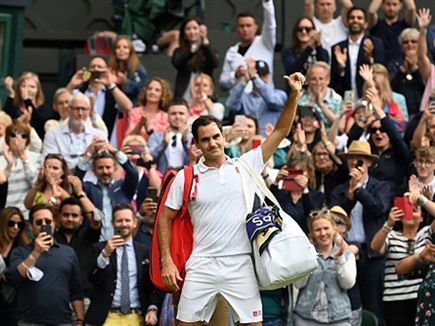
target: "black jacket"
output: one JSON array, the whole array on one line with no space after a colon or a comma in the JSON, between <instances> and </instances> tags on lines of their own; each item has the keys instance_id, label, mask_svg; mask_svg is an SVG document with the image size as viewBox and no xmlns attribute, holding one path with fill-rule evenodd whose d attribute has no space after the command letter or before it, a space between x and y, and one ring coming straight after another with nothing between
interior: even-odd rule
<instances>
[{"instance_id":1,"label":"black jacket","mask_svg":"<svg viewBox=\"0 0 435 326\"><path fill-rule=\"evenodd\" d=\"M85 319L86 323L94 325L102 325L104 322L112 305L113 297L115 291L117 279L117 261L115 252L109 257L110 263L106 268L102 269L98 268L97 263L97 259L107 242L101 242L93 245L92 250L91 259L88 271L88 277L93 286L90 292L90 298L91 302L86 314ZM151 282L149 274L149 252L143 245L133 240L133 244L136 256L137 270L137 286L139 293L139 298L142 312L146 314L147 308L151 305L156 305L160 311L161 304L163 300L163 293L157 290Z\"/></svg>"},{"instance_id":2,"label":"black jacket","mask_svg":"<svg viewBox=\"0 0 435 326\"><path fill-rule=\"evenodd\" d=\"M335 89L340 95L344 96L344 91L352 89L349 50L349 40L347 39L332 46L331 51L331 87ZM364 51L363 42L368 38L372 40L374 46L373 55L374 62L384 64L385 62L384 50L382 40L375 37L364 35L359 50L356 66L356 81L358 98L362 97L362 89L364 81L359 74L359 67L363 64L369 64L365 56ZM334 48L339 45L342 49L346 48L348 52L346 66L343 73L339 66L339 65L334 54Z\"/></svg>"},{"instance_id":3,"label":"black jacket","mask_svg":"<svg viewBox=\"0 0 435 326\"><path fill-rule=\"evenodd\" d=\"M371 240L387 219L390 208L391 208L394 195L394 190L389 182L380 181L370 176L365 188L360 188L356 193L355 200L351 200L348 196L349 181L339 185L331 192L331 206L335 205L339 205L346 211L349 216L358 200L363 206L363 223L365 234L365 243L368 249L368 254L370 258L378 255L370 249Z\"/></svg>"}]
</instances>

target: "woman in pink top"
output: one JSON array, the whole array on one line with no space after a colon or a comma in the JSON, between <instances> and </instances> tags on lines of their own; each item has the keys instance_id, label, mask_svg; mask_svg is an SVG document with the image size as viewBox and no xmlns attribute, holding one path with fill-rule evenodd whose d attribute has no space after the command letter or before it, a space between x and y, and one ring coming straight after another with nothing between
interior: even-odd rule
<instances>
[{"instance_id":1,"label":"woman in pink top","mask_svg":"<svg viewBox=\"0 0 435 326\"><path fill-rule=\"evenodd\" d=\"M139 96L139 102L140 106L131 109L128 114L128 128L125 136L132 135L142 135L146 141L150 133L155 132L161 132L165 131L168 124L168 119L166 111L172 99L172 92L167 81L158 77L154 77L148 81L144 88Z\"/></svg>"}]
</instances>

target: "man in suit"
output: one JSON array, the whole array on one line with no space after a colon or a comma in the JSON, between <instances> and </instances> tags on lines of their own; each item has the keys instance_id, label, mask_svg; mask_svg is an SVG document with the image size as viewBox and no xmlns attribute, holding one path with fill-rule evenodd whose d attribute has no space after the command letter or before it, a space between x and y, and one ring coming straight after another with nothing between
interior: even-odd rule
<instances>
[{"instance_id":1,"label":"man in suit","mask_svg":"<svg viewBox=\"0 0 435 326\"><path fill-rule=\"evenodd\" d=\"M148 265L149 252L143 245L133 240L133 233L137 225L134 209L128 204L119 204L113 210L112 224L117 231L115 235L107 241L93 245L88 277L93 286L91 290L91 302L85 317L86 324L95 325L144 325L154 325L158 322L157 311L163 299L162 294L155 289L150 280Z\"/></svg>"},{"instance_id":2,"label":"man in suit","mask_svg":"<svg viewBox=\"0 0 435 326\"><path fill-rule=\"evenodd\" d=\"M360 291L362 307L371 311L376 314L378 318L382 318L382 300L385 259L370 249L370 244L373 237L386 221L395 192L390 183L378 180L368 174L368 169L379 156L371 154L370 144L365 141L352 141L348 153L343 155L348 165L350 180L335 187L331 194L331 206L338 205L344 209L351 218L352 228L347 234L346 240L359 247L359 258L357 264L357 285Z\"/></svg>"},{"instance_id":3,"label":"man in suit","mask_svg":"<svg viewBox=\"0 0 435 326\"><path fill-rule=\"evenodd\" d=\"M363 64L384 63L384 51L382 41L376 37L368 36L366 32L367 25L366 12L363 8L353 7L348 11L347 18L347 23L349 30L349 38L340 42L333 46L331 50L332 54L331 66L332 70L331 81L331 87L335 89L339 94L343 96L345 90L354 90L360 98L362 95L363 80L359 73L359 67Z\"/></svg>"},{"instance_id":4,"label":"man in suit","mask_svg":"<svg viewBox=\"0 0 435 326\"><path fill-rule=\"evenodd\" d=\"M85 154L77 166L75 173L82 180L90 164L92 158L93 171L97 179L96 183L85 181L83 187L86 194L96 207L104 213L104 218L102 222L100 241L108 240L113 234L113 228L111 224L112 208L119 203L130 203L136 191L138 183L138 173L136 169L125 154L114 147L106 140L96 138L86 150ZM125 172L125 177L117 180L115 180L116 165L119 163Z\"/></svg>"}]
</instances>

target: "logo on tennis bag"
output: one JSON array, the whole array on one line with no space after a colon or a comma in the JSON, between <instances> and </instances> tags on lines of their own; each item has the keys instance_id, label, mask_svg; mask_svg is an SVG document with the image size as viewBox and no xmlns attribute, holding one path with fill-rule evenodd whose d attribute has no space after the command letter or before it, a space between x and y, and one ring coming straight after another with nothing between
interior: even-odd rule
<instances>
[{"instance_id":1,"label":"logo on tennis bag","mask_svg":"<svg viewBox=\"0 0 435 326\"><path fill-rule=\"evenodd\" d=\"M247 163L242 160L238 160L238 164L242 167L241 172L243 189L245 196L246 206L251 207L248 196L248 188L247 179L252 178L255 182L257 189L274 204L270 207L266 207L263 199L264 206L247 215L246 228L252 244L253 259L257 281L259 286L260 290L274 290L289 285L310 274L317 268L317 255L316 251L302 230L292 218L282 210L279 203L275 197L267 187L263 180L257 175Z\"/></svg>"},{"instance_id":2,"label":"logo on tennis bag","mask_svg":"<svg viewBox=\"0 0 435 326\"><path fill-rule=\"evenodd\" d=\"M184 177L183 204L173 220L172 224L171 239L171 256L175 265L177 268L183 281L185 277L185 265L191 254L193 245L193 227L190 216L187 209L189 202L194 179L196 185L196 179L193 170L193 166L184 166ZM177 172L173 170L168 170L163 177L161 193L158 205L150 254L150 274L151 280L155 286L161 290L168 292L173 292L165 284L162 278L162 267L158 239L157 229L159 221L159 217L163 209L171 186L175 178ZM196 196L196 188L192 198L194 200ZM182 288L182 282L180 282L178 287Z\"/></svg>"}]
</instances>

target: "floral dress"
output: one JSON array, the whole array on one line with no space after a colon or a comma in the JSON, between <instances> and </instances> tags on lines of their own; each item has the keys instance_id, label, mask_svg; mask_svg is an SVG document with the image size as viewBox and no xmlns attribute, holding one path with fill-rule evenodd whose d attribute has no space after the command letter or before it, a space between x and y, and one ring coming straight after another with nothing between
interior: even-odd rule
<instances>
[{"instance_id":1,"label":"floral dress","mask_svg":"<svg viewBox=\"0 0 435 326\"><path fill-rule=\"evenodd\" d=\"M423 277L423 281L420 287L418 294L418 300L415 323L416 326L431 326L435 325L435 263L427 263L425 264L420 264L415 271L414 269L413 275Z\"/></svg>"}]
</instances>

